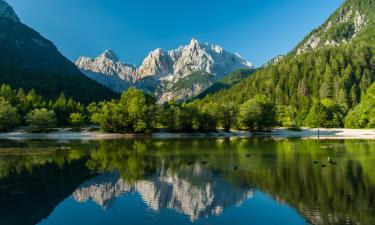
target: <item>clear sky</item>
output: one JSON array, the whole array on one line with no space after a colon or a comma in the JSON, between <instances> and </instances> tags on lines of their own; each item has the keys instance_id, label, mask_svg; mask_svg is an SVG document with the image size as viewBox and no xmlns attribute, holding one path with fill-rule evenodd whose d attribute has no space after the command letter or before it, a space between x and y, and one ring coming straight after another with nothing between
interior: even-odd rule
<instances>
[{"instance_id":1,"label":"clear sky","mask_svg":"<svg viewBox=\"0 0 375 225\"><path fill-rule=\"evenodd\" d=\"M71 60L75 60L82 55L93 57L108 49L114 50L123 61L134 64L139 65L148 52L159 47L167 50L175 48L182 44L187 44L193 36L202 41L221 45L226 50L238 53L258 66L277 55L287 53L313 29L319 26L335 9L339 7L343 0L8 0L24 23L35 29L55 43L61 52Z\"/></svg>"}]
</instances>

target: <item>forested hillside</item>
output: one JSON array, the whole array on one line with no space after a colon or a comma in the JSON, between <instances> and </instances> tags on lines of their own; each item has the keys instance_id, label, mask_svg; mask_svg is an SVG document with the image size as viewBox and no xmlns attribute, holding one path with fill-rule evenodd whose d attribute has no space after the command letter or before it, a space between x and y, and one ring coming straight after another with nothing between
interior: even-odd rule
<instances>
[{"instance_id":1,"label":"forested hillside","mask_svg":"<svg viewBox=\"0 0 375 225\"><path fill-rule=\"evenodd\" d=\"M100 84L84 76L74 64L61 54L53 43L45 38L36 31L21 22L21 21L8 3L2 0L0 0L0 40L0 84L8 84L15 88L22 88L27 91L33 89L45 96L51 98L56 98L62 91L68 96L85 103L118 97L114 92Z\"/></svg>"},{"instance_id":2,"label":"forested hillside","mask_svg":"<svg viewBox=\"0 0 375 225\"><path fill-rule=\"evenodd\" d=\"M285 114L285 108L289 111L286 121L292 120L296 125L319 126L310 123L306 118L313 107L325 103L329 100L329 105L334 105L335 112L326 112L325 114L335 113L340 115L340 120L335 122L335 126L343 126L343 119L348 112L359 104L363 95L375 79L375 41L374 36L375 32L374 25L375 0L348 0L319 28L315 30L288 55L277 63L266 67L259 70L253 75L227 90L222 90L210 95L203 99L192 103L201 108L208 104L226 104L232 101L239 105L259 94L263 94L269 97L277 106L279 114ZM279 125L283 125L282 117ZM322 126L332 126L327 123Z\"/></svg>"}]
</instances>

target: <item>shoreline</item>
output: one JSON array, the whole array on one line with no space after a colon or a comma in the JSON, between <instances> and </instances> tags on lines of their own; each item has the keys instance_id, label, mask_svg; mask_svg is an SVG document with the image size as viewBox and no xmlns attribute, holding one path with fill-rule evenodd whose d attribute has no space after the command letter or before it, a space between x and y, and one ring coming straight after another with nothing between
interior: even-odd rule
<instances>
[{"instance_id":1,"label":"shoreline","mask_svg":"<svg viewBox=\"0 0 375 225\"><path fill-rule=\"evenodd\" d=\"M307 128L303 128L299 131L293 131L286 128L276 128L269 132L252 133L245 131L233 131L229 133L221 131L205 133L173 133L161 131L152 134L148 136L141 134L115 134L87 131L87 130L78 132L70 131L69 128L60 128L56 131L48 133L28 133L21 129L10 132L0 133L0 139L17 140L37 139L60 140L99 140L122 139L147 138L163 139L184 138L202 138L206 137L219 138L238 138L261 137L268 137L276 139L301 138L302 139L320 139L325 140L330 139L335 140L352 139L375 140L375 129L355 129L335 128L333 129L319 128L319 138L318 135L318 129Z\"/></svg>"}]
</instances>

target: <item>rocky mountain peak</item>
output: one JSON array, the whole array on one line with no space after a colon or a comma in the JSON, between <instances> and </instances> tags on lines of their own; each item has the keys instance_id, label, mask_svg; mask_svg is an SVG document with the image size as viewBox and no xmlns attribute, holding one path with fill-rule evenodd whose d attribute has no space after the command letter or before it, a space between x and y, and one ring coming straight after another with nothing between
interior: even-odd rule
<instances>
[{"instance_id":1,"label":"rocky mountain peak","mask_svg":"<svg viewBox=\"0 0 375 225\"><path fill-rule=\"evenodd\" d=\"M322 25L309 34L298 46L294 51L297 55L306 53L319 48L327 46L339 46L343 44L349 43L356 39L357 37L372 36L375 28L373 18L373 13L375 9L375 1L346 0L344 4Z\"/></svg>"},{"instance_id":2,"label":"rocky mountain peak","mask_svg":"<svg viewBox=\"0 0 375 225\"><path fill-rule=\"evenodd\" d=\"M0 0L0 18L6 18L12 20L14 22L20 22L20 20L19 18L11 6L4 0Z\"/></svg>"},{"instance_id":3,"label":"rocky mountain peak","mask_svg":"<svg viewBox=\"0 0 375 225\"><path fill-rule=\"evenodd\" d=\"M119 61L119 59L117 55L110 49L106 49L108 50L105 50L102 54L98 56L98 58L111 60L117 62Z\"/></svg>"},{"instance_id":4,"label":"rocky mountain peak","mask_svg":"<svg viewBox=\"0 0 375 225\"><path fill-rule=\"evenodd\" d=\"M84 73L91 78L100 82L103 81L98 79L103 75L111 77L117 82L123 80L123 81L132 82L135 74L136 70L135 66L121 62L116 54L112 50L108 49L95 58L84 57L80 57L75 63L77 67L83 71L87 71L91 74ZM121 92L121 87L128 87L129 85L125 85L112 84L110 87L116 91ZM108 79L104 81L108 82Z\"/></svg>"},{"instance_id":5,"label":"rocky mountain peak","mask_svg":"<svg viewBox=\"0 0 375 225\"><path fill-rule=\"evenodd\" d=\"M201 43L202 42L198 42L200 41L195 38L192 38L188 46L188 47L192 48L196 47L200 47Z\"/></svg>"},{"instance_id":6,"label":"rocky mountain peak","mask_svg":"<svg viewBox=\"0 0 375 225\"><path fill-rule=\"evenodd\" d=\"M134 85L138 88L148 90L153 89L152 93L162 102L164 101L161 96L167 96L174 97L176 92L165 91L166 89L173 88L174 84L180 80L188 77L192 77L197 72L209 75L210 82L221 79L226 75L238 69L252 68L252 64L244 59L240 56L226 51L220 46L198 41L197 39L193 38L188 45L183 45L176 49L168 51L158 48L150 52L139 67L131 66L118 61L118 58L112 51L108 50L95 59L91 59L86 57L82 57L75 63L87 76L98 81L111 88L116 87L116 91L121 92L121 87L129 87L129 85ZM208 87L207 76L201 76L192 89L184 92L191 93L183 96L192 96ZM111 76L115 79L116 75L122 79L110 81L106 79L105 81L97 76L93 76L92 71L98 75L102 74L106 77ZM124 79L133 83L123 84ZM122 84L114 84L118 82Z\"/></svg>"}]
</instances>

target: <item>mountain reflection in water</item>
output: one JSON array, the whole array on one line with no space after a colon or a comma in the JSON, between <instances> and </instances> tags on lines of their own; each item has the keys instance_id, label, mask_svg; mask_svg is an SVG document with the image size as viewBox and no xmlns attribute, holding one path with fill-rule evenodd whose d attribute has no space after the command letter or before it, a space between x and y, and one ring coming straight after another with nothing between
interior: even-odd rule
<instances>
[{"instance_id":1,"label":"mountain reflection in water","mask_svg":"<svg viewBox=\"0 0 375 225\"><path fill-rule=\"evenodd\" d=\"M375 224L375 141L351 141L275 140L260 138L250 139L215 139L133 140L75 142L62 143L33 141L21 142L8 142L0 141L0 224L14 225L21 224L119 224L126 218L130 224L271 224L278 222L286 224ZM153 211L151 217L138 202L138 195L141 203ZM113 213L125 208L127 210L115 215ZM178 215L186 215L186 220ZM137 217L137 222L130 220Z\"/></svg>"},{"instance_id":2,"label":"mountain reflection in water","mask_svg":"<svg viewBox=\"0 0 375 225\"><path fill-rule=\"evenodd\" d=\"M234 205L240 205L242 201L252 197L252 190L248 188L234 187L223 180L218 176L213 174L201 165L197 164L189 172L193 176L204 178L199 182L192 183L187 177L181 178L172 172L163 170L158 174L148 179L130 183L123 180L117 173L113 174L103 174L86 182L79 187L73 194L74 199L79 202L84 202L91 200L104 208L110 207L117 198L127 193L139 193L145 203L153 210L158 211L163 208L169 208L174 209L189 216L193 222L203 216L214 215L220 215L226 206Z\"/></svg>"}]
</instances>

